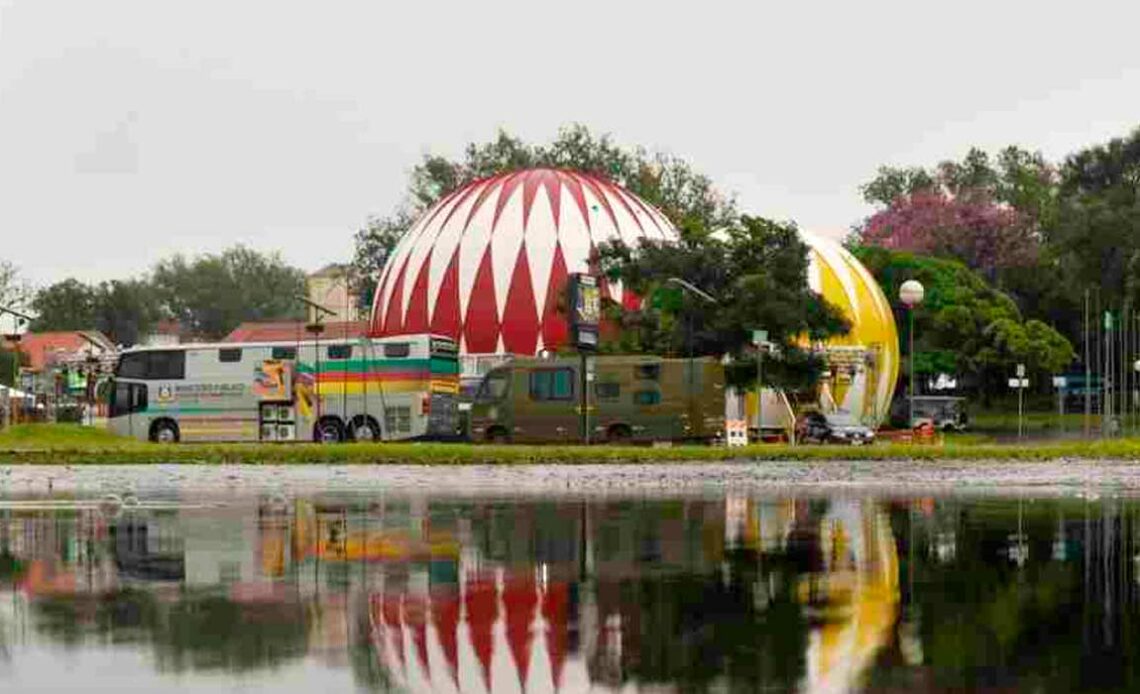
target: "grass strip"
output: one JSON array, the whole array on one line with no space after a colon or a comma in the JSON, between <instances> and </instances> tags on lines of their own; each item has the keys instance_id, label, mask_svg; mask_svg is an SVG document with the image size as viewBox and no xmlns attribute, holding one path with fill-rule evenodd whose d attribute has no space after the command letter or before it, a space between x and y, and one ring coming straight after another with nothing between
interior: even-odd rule
<instances>
[{"instance_id":1,"label":"grass strip","mask_svg":"<svg viewBox=\"0 0 1140 694\"><path fill-rule=\"evenodd\" d=\"M949 437L940 445L882 443L866 447L762 445L734 448L689 445L657 448L635 446L519 445L475 445L463 443L359 443L332 445L309 443L156 444L118 437L99 429L69 425L18 425L0 434L0 464L46 464L69 465L100 464L407 464L458 465L593 464L644 464L678 462L833 461L879 460L1010 460L1021 461L1074 459L1140 460L1140 438L1015 444L996 444L979 437Z\"/></svg>"}]
</instances>

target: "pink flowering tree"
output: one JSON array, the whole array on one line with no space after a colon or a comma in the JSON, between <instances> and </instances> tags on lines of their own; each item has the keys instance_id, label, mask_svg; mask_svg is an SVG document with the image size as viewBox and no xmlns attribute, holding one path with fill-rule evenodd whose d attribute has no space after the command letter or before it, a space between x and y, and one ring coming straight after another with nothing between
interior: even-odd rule
<instances>
[{"instance_id":1,"label":"pink flowering tree","mask_svg":"<svg viewBox=\"0 0 1140 694\"><path fill-rule=\"evenodd\" d=\"M859 239L863 244L907 252L956 258L992 279L1003 268L1031 266L1036 261L1040 243L1040 236L1032 219L1007 204L994 201L988 194L978 191L955 195L936 189L926 189L898 197L887 206L867 219L859 231Z\"/></svg>"}]
</instances>

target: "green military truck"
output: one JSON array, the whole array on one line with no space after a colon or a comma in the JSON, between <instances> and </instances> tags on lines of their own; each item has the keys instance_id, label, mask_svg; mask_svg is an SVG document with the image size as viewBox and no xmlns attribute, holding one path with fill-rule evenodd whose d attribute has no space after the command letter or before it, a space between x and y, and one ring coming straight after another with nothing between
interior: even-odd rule
<instances>
[{"instance_id":1,"label":"green military truck","mask_svg":"<svg viewBox=\"0 0 1140 694\"><path fill-rule=\"evenodd\" d=\"M601 356L591 359L593 373L587 379L587 424L590 442L710 441L724 437L725 410L724 367L713 358L672 359L650 356ZM472 440L493 442L574 443L583 441L581 406L581 363L578 357L517 358L487 373L476 392L470 415L470 433Z\"/></svg>"}]
</instances>

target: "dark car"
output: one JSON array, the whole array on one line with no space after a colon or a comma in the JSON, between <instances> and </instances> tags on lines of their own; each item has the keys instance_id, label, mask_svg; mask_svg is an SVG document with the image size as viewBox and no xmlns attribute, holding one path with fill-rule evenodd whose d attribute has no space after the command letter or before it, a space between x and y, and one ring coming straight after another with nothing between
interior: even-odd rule
<instances>
[{"instance_id":1,"label":"dark car","mask_svg":"<svg viewBox=\"0 0 1140 694\"><path fill-rule=\"evenodd\" d=\"M853 445L869 444L873 442L875 435L873 430L850 417L840 414L825 415L819 412L808 412L801 416L796 427L797 441L804 443L835 443Z\"/></svg>"}]
</instances>

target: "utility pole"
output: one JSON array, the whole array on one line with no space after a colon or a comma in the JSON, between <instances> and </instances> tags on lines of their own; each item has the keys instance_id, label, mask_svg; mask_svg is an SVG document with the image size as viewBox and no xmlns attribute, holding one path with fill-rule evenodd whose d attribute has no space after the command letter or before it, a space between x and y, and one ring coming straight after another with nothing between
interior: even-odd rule
<instances>
[{"instance_id":1,"label":"utility pole","mask_svg":"<svg viewBox=\"0 0 1140 694\"><path fill-rule=\"evenodd\" d=\"M1091 435L1091 368L1089 348L1089 328L1088 324L1090 296L1088 288L1086 288L1084 296L1082 321L1083 335L1084 368L1085 372L1084 385L1084 434L1087 439Z\"/></svg>"}]
</instances>

